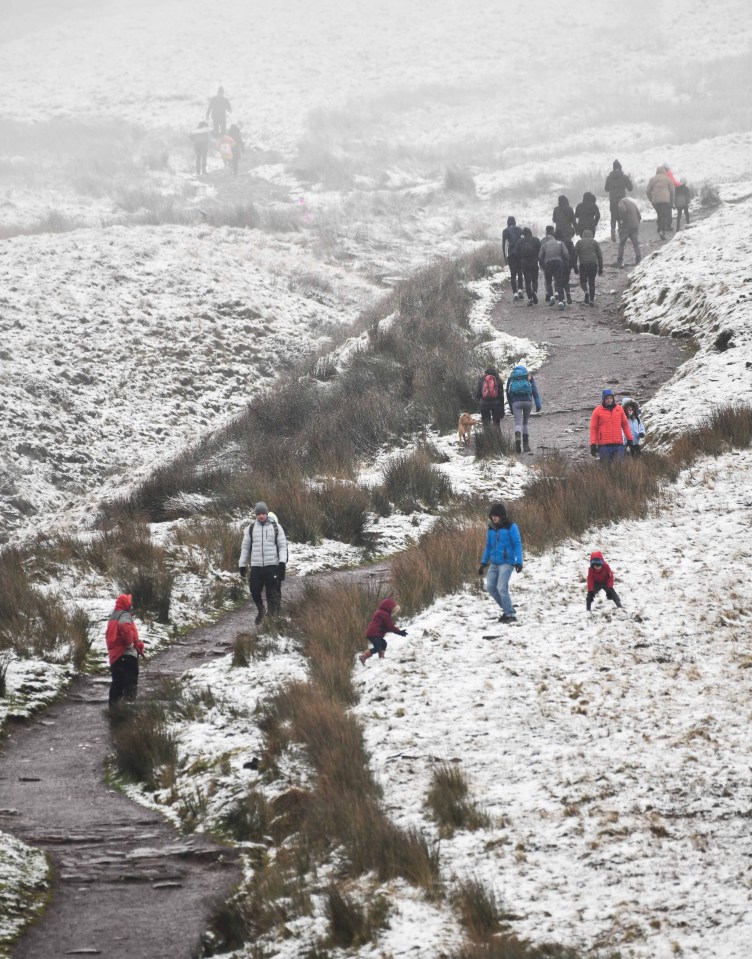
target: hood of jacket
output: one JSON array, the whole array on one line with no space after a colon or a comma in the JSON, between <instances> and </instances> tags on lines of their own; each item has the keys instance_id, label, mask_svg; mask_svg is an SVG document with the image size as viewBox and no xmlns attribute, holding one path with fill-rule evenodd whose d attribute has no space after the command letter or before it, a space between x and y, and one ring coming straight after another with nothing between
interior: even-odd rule
<instances>
[{"instance_id":1,"label":"hood of jacket","mask_svg":"<svg viewBox=\"0 0 752 959\"><path fill-rule=\"evenodd\" d=\"M489 366L484 371L484 377L489 375L497 377L499 376L497 369Z\"/></svg>"},{"instance_id":2,"label":"hood of jacket","mask_svg":"<svg viewBox=\"0 0 752 959\"><path fill-rule=\"evenodd\" d=\"M379 610L385 612L390 615L393 612L397 605L397 602L393 599L389 599L382 600L378 607Z\"/></svg>"},{"instance_id":3,"label":"hood of jacket","mask_svg":"<svg viewBox=\"0 0 752 959\"><path fill-rule=\"evenodd\" d=\"M593 204L597 201L595 195L590 192L585 192L583 195L583 203L588 204Z\"/></svg>"},{"instance_id":4,"label":"hood of jacket","mask_svg":"<svg viewBox=\"0 0 752 959\"><path fill-rule=\"evenodd\" d=\"M120 594L115 603L115 610L118 611L130 610L132 607L132 594Z\"/></svg>"},{"instance_id":5,"label":"hood of jacket","mask_svg":"<svg viewBox=\"0 0 752 959\"><path fill-rule=\"evenodd\" d=\"M602 392L601 404L607 408L612 408L616 406L615 397L614 391L609 388L605 388ZM614 400L612 407L607 407L605 402L607 397L610 397Z\"/></svg>"},{"instance_id":6,"label":"hood of jacket","mask_svg":"<svg viewBox=\"0 0 752 959\"><path fill-rule=\"evenodd\" d=\"M507 226L515 226L516 224L516 218L513 216L508 216L507 219Z\"/></svg>"},{"instance_id":7,"label":"hood of jacket","mask_svg":"<svg viewBox=\"0 0 752 959\"><path fill-rule=\"evenodd\" d=\"M656 175L663 174L665 175L667 171L665 166L658 166L656 169Z\"/></svg>"},{"instance_id":8,"label":"hood of jacket","mask_svg":"<svg viewBox=\"0 0 752 959\"><path fill-rule=\"evenodd\" d=\"M612 166L613 170L621 170L622 166L619 160L615 159L613 162Z\"/></svg>"},{"instance_id":9,"label":"hood of jacket","mask_svg":"<svg viewBox=\"0 0 752 959\"><path fill-rule=\"evenodd\" d=\"M514 375L516 373L520 373L526 376L528 375L528 371L526 367L522 364L517 364L513 369L510 375Z\"/></svg>"},{"instance_id":10,"label":"hood of jacket","mask_svg":"<svg viewBox=\"0 0 752 959\"><path fill-rule=\"evenodd\" d=\"M564 195L560 195L558 198L558 206L567 208L570 204L568 198Z\"/></svg>"},{"instance_id":11,"label":"hood of jacket","mask_svg":"<svg viewBox=\"0 0 752 959\"><path fill-rule=\"evenodd\" d=\"M602 553L599 551L593 551L590 556L590 562L597 560L605 564L605 560Z\"/></svg>"}]
</instances>

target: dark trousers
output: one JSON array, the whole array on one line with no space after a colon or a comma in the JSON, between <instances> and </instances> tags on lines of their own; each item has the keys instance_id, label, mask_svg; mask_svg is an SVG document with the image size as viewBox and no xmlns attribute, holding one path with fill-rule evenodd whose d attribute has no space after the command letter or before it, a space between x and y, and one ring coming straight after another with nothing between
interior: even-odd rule
<instances>
[{"instance_id":1,"label":"dark trousers","mask_svg":"<svg viewBox=\"0 0 752 959\"><path fill-rule=\"evenodd\" d=\"M207 173L207 166L208 143L200 146L196 146L195 150L196 156L196 175L202 175Z\"/></svg>"},{"instance_id":2,"label":"dark trousers","mask_svg":"<svg viewBox=\"0 0 752 959\"><path fill-rule=\"evenodd\" d=\"M676 211L676 232L680 229L682 214L684 214L686 220L686 224L689 225L690 221L689 212L688 206L677 206Z\"/></svg>"},{"instance_id":3,"label":"dark trousers","mask_svg":"<svg viewBox=\"0 0 752 959\"><path fill-rule=\"evenodd\" d=\"M616 239L616 234L617 226L619 221L618 204L621 197L616 198L610 198L611 236L612 241Z\"/></svg>"},{"instance_id":4,"label":"dark trousers","mask_svg":"<svg viewBox=\"0 0 752 959\"><path fill-rule=\"evenodd\" d=\"M263 591L266 590L266 602L269 613L273 615L279 613L281 601L281 583L279 577L279 567L275 565L261 567L251 567L249 582L250 592L254 602L259 611L263 609Z\"/></svg>"},{"instance_id":5,"label":"dark trousers","mask_svg":"<svg viewBox=\"0 0 752 959\"><path fill-rule=\"evenodd\" d=\"M515 294L523 288L522 266L520 257L516 256L510 255L507 262L510 270L512 290Z\"/></svg>"},{"instance_id":6,"label":"dark trousers","mask_svg":"<svg viewBox=\"0 0 752 959\"><path fill-rule=\"evenodd\" d=\"M526 294L528 299L532 299L535 294L537 300L538 281L539 277L539 266L537 262L532 263L523 263L522 268Z\"/></svg>"},{"instance_id":7,"label":"dark trousers","mask_svg":"<svg viewBox=\"0 0 752 959\"><path fill-rule=\"evenodd\" d=\"M220 134L224 136L226 132L226 113L222 111L223 112L212 113L213 129L213 133L216 135Z\"/></svg>"},{"instance_id":8,"label":"dark trousers","mask_svg":"<svg viewBox=\"0 0 752 959\"><path fill-rule=\"evenodd\" d=\"M671 229L672 219L670 203L657 203L653 204L656 211L657 219L657 232L662 233Z\"/></svg>"},{"instance_id":9,"label":"dark trousers","mask_svg":"<svg viewBox=\"0 0 752 959\"><path fill-rule=\"evenodd\" d=\"M124 700L134 700L136 696L139 671L138 657L130 655L122 655L116 662L110 665L112 679L109 691L109 705Z\"/></svg>"},{"instance_id":10,"label":"dark trousers","mask_svg":"<svg viewBox=\"0 0 752 959\"><path fill-rule=\"evenodd\" d=\"M630 229L626 229L620 226L620 235L617 259L618 264L622 266L625 247L628 240L631 242L635 253L635 264L639 263L641 259L641 254L639 244L639 228L637 227Z\"/></svg>"},{"instance_id":11,"label":"dark trousers","mask_svg":"<svg viewBox=\"0 0 752 959\"><path fill-rule=\"evenodd\" d=\"M236 175L238 174L239 161L240 157L239 153L233 153L232 160L232 166L233 174Z\"/></svg>"},{"instance_id":12,"label":"dark trousers","mask_svg":"<svg viewBox=\"0 0 752 959\"><path fill-rule=\"evenodd\" d=\"M614 589L601 584L596 584L593 591L588 591L586 599L586 607L589 612L597 591L605 590L607 598L613 601L618 608L622 608L620 598Z\"/></svg>"},{"instance_id":13,"label":"dark trousers","mask_svg":"<svg viewBox=\"0 0 752 959\"><path fill-rule=\"evenodd\" d=\"M547 300L553 295L554 287L559 301L564 301L564 290L562 280L562 262L557 259L551 261L547 261L544 266L544 274Z\"/></svg>"},{"instance_id":14,"label":"dark trousers","mask_svg":"<svg viewBox=\"0 0 752 959\"><path fill-rule=\"evenodd\" d=\"M481 420L484 425L490 424L492 420L498 427L504 415L504 410L503 401L493 401L481 400L480 405L480 410Z\"/></svg>"},{"instance_id":15,"label":"dark trousers","mask_svg":"<svg viewBox=\"0 0 752 959\"><path fill-rule=\"evenodd\" d=\"M597 264L580 264L580 285L584 292L589 294L591 300L595 297L595 281L597 273Z\"/></svg>"}]
</instances>

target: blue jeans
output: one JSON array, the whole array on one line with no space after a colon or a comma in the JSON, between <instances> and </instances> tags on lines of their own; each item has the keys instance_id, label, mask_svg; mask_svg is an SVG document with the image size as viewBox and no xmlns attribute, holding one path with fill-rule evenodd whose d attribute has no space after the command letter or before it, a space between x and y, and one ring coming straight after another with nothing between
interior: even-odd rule
<instances>
[{"instance_id":1,"label":"blue jeans","mask_svg":"<svg viewBox=\"0 0 752 959\"><path fill-rule=\"evenodd\" d=\"M598 453L600 461L603 462L622 461L624 458L624 451L625 447L621 444L607 444L598 446Z\"/></svg>"},{"instance_id":2,"label":"blue jeans","mask_svg":"<svg viewBox=\"0 0 752 959\"><path fill-rule=\"evenodd\" d=\"M515 614L509 592L509 581L514 568L512 564L497 565L492 563L487 571L486 586L487 591L497 603L505 614L510 616Z\"/></svg>"}]
</instances>

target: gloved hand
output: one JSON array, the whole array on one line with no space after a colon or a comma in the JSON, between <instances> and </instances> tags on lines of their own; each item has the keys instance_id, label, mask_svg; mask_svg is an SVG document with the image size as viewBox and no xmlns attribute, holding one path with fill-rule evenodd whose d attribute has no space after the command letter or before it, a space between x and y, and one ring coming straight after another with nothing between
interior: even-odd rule
<instances>
[{"instance_id":1,"label":"gloved hand","mask_svg":"<svg viewBox=\"0 0 752 959\"><path fill-rule=\"evenodd\" d=\"M598 275L601 276L603 275L603 270L601 267L598 271Z\"/></svg>"},{"instance_id":2,"label":"gloved hand","mask_svg":"<svg viewBox=\"0 0 752 959\"><path fill-rule=\"evenodd\" d=\"M634 445L632 440L627 440L626 443L627 448L632 452L633 448L633 444Z\"/></svg>"},{"instance_id":3,"label":"gloved hand","mask_svg":"<svg viewBox=\"0 0 752 959\"><path fill-rule=\"evenodd\" d=\"M590 449L591 456L596 457L598 456L598 449L597 444L591 444Z\"/></svg>"},{"instance_id":4,"label":"gloved hand","mask_svg":"<svg viewBox=\"0 0 752 959\"><path fill-rule=\"evenodd\" d=\"M401 637L405 637L408 635L407 631L403 629L404 630L398 630L397 634L401 636Z\"/></svg>"},{"instance_id":5,"label":"gloved hand","mask_svg":"<svg viewBox=\"0 0 752 959\"><path fill-rule=\"evenodd\" d=\"M481 576L485 575L486 569L487 568L485 564L481 564L478 569L478 575Z\"/></svg>"},{"instance_id":6,"label":"gloved hand","mask_svg":"<svg viewBox=\"0 0 752 959\"><path fill-rule=\"evenodd\" d=\"M239 574L241 579L245 580L247 577L248 568L245 566L239 568Z\"/></svg>"},{"instance_id":7,"label":"gloved hand","mask_svg":"<svg viewBox=\"0 0 752 959\"><path fill-rule=\"evenodd\" d=\"M134 642L134 646L137 652L140 657L144 657L145 645L143 641L137 640Z\"/></svg>"},{"instance_id":8,"label":"gloved hand","mask_svg":"<svg viewBox=\"0 0 752 959\"><path fill-rule=\"evenodd\" d=\"M280 582L285 579L286 569L286 563L280 562L278 568L278 573Z\"/></svg>"},{"instance_id":9,"label":"gloved hand","mask_svg":"<svg viewBox=\"0 0 752 959\"><path fill-rule=\"evenodd\" d=\"M515 569L517 573L521 573L523 569L523 565L524 564L520 563L519 564L515 564Z\"/></svg>"}]
</instances>

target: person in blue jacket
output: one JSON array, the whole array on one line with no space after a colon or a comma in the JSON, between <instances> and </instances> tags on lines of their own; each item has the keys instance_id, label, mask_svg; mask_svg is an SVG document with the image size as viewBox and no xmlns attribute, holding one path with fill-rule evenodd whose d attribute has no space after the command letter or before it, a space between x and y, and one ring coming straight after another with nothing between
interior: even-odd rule
<instances>
[{"instance_id":1,"label":"person in blue jacket","mask_svg":"<svg viewBox=\"0 0 752 959\"><path fill-rule=\"evenodd\" d=\"M490 520L484 553L478 571L481 576L486 574L486 589L502 610L501 623L512 623L516 621L516 616L509 592L509 582L513 569L520 573L523 568L522 544L518 527L508 519L506 509L502 503L496 503L491 506L489 513Z\"/></svg>"}]
</instances>

